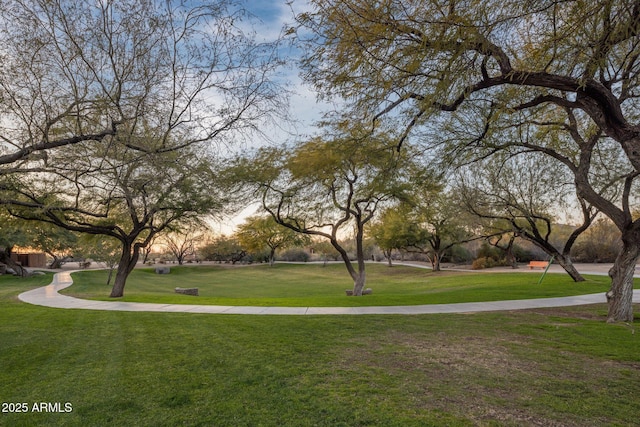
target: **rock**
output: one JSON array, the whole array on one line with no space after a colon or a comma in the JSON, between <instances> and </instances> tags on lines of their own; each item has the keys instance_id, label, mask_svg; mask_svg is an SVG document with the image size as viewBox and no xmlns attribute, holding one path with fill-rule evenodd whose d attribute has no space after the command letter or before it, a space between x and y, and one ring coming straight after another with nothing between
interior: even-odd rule
<instances>
[{"instance_id":1,"label":"rock","mask_svg":"<svg viewBox=\"0 0 640 427\"><path fill-rule=\"evenodd\" d=\"M372 288L367 288L363 290L362 295L371 295L372 293ZM353 296L353 290L345 290L346 296Z\"/></svg>"},{"instance_id":2,"label":"rock","mask_svg":"<svg viewBox=\"0 0 640 427\"><path fill-rule=\"evenodd\" d=\"M155 269L155 273L158 274L169 274L170 272L170 267L156 267Z\"/></svg>"},{"instance_id":3,"label":"rock","mask_svg":"<svg viewBox=\"0 0 640 427\"><path fill-rule=\"evenodd\" d=\"M200 295L198 293L198 288L184 288L176 287L175 290L176 293L188 295L196 296Z\"/></svg>"}]
</instances>

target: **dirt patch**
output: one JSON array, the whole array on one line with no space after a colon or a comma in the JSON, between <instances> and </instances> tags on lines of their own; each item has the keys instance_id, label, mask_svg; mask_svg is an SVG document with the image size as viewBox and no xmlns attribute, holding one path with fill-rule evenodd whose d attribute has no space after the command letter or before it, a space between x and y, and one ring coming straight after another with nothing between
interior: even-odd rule
<instances>
[{"instance_id":1,"label":"dirt patch","mask_svg":"<svg viewBox=\"0 0 640 427\"><path fill-rule=\"evenodd\" d=\"M605 322L607 317L606 314L606 305L602 304L603 305L593 305L589 306L589 310L586 310L582 307L565 307L547 308L526 310L522 310L523 313L532 313L547 317L555 317L571 319L588 320L592 320Z\"/></svg>"},{"instance_id":2,"label":"dirt patch","mask_svg":"<svg viewBox=\"0 0 640 427\"><path fill-rule=\"evenodd\" d=\"M406 332L397 330L384 332L375 338L363 337L355 342L347 354L342 354L336 368L341 371L365 372L383 372L389 381L381 381L373 374L370 386L372 390L383 388L388 384L402 384L401 389L387 392L406 394L407 412L440 411L464 418L477 425L580 426L606 424L606 420L593 420L577 412L554 410L552 402L576 406L581 392L590 399L599 393L600 387L626 369L633 378L640 377L639 367L634 364L609 362L604 371L601 360L556 349L542 348L527 336L502 332L485 332L480 336L469 335L466 331L444 332ZM549 316L593 319L593 314L553 309L539 314ZM560 323L569 327L572 322Z\"/></svg>"}]
</instances>

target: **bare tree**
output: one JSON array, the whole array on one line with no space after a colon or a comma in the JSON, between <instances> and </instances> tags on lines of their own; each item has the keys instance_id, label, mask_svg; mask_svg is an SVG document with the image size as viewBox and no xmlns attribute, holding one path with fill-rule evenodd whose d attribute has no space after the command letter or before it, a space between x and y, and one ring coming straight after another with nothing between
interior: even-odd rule
<instances>
[{"instance_id":1,"label":"bare tree","mask_svg":"<svg viewBox=\"0 0 640 427\"><path fill-rule=\"evenodd\" d=\"M208 228L198 217L193 220L188 222L182 221L176 225L174 224L169 232L164 234L160 239L161 243L168 249L177 261L179 265L183 265L186 258L190 256L195 257L196 249L203 240Z\"/></svg>"},{"instance_id":2,"label":"bare tree","mask_svg":"<svg viewBox=\"0 0 640 427\"><path fill-rule=\"evenodd\" d=\"M222 141L233 130L254 128L261 121L281 110L283 91L270 79L280 63L274 55L275 45L257 44L235 25L247 14L229 1L201 2L160 2L151 0L107 2L24 0L7 0L0 3L0 55L3 65L0 85L3 95L0 99L0 139L3 151L0 155L1 175L19 171L45 169L66 153L64 148L86 142L102 141L106 144L116 141L137 150L165 152L198 142ZM152 146L138 144L130 139L119 140L116 136L135 134L142 127L152 131L155 142Z\"/></svg>"}]
</instances>

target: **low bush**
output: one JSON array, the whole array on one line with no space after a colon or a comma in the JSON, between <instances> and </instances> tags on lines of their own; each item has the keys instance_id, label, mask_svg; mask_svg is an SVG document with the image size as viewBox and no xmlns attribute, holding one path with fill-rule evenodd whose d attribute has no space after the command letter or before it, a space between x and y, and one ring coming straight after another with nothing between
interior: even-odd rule
<instances>
[{"instance_id":1,"label":"low bush","mask_svg":"<svg viewBox=\"0 0 640 427\"><path fill-rule=\"evenodd\" d=\"M277 259L282 261L297 262L308 262L310 259L310 254L304 250L299 248L293 248L285 251L280 254Z\"/></svg>"}]
</instances>

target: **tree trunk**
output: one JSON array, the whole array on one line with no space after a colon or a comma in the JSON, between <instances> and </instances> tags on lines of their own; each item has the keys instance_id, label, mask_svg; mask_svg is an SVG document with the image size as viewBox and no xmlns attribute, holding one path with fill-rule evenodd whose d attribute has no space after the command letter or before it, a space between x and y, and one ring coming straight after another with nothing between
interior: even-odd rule
<instances>
[{"instance_id":1,"label":"tree trunk","mask_svg":"<svg viewBox=\"0 0 640 427\"><path fill-rule=\"evenodd\" d=\"M632 301L633 295L633 277L638 259L640 256L640 229L626 234L631 234L622 237L623 243L622 249L618 255L613 266L608 273L612 280L610 289L606 295L609 306L607 322L633 322L634 317Z\"/></svg>"},{"instance_id":2,"label":"tree trunk","mask_svg":"<svg viewBox=\"0 0 640 427\"><path fill-rule=\"evenodd\" d=\"M356 243L356 253L357 259L358 269L357 273L354 278L354 283L353 296L361 296L364 289L366 280L365 271L365 266L364 247L363 243L364 235L364 224L359 217L357 222Z\"/></svg>"},{"instance_id":3,"label":"tree trunk","mask_svg":"<svg viewBox=\"0 0 640 427\"><path fill-rule=\"evenodd\" d=\"M269 265L272 267L274 265L275 261L275 248L271 248L270 250L269 261Z\"/></svg>"},{"instance_id":4,"label":"tree trunk","mask_svg":"<svg viewBox=\"0 0 640 427\"><path fill-rule=\"evenodd\" d=\"M107 286L109 286L113 275L114 267L110 267L107 281Z\"/></svg>"},{"instance_id":5,"label":"tree trunk","mask_svg":"<svg viewBox=\"0 0 640 427\"><path fill-rule=\"evenodd\" d=\"M511 265L512 269L519 269L516 257L513 252L513 247L515 240L515 236L511 236L510 240L507 247L505 251L505 258L510 265Z\"/></svg>"},{"instance_id":6,"label":"tree trunk","mask_svg":"<svg viewBox=\"0 0 640 427\"><path fill-rule=\"evenodd\" d=\"M547 241L539 239L526 233L521 236L526 240L530 241L544 251L548 255L558 261L558 263L570 276L575 282L581 282L585 280L575 268L569 256L568 252L562 253ZM565 251L569 251L571 246L569 245L565 245Z\"/></svg>"},{"instance_id":7,"label":"tree trunk","mask_svg":"<svg viewBox=\"0 0 640 427\"><path fill-rule=\"evenodd\" d=\"M13 250L13 246L8 246L0 249L0 263L4 264L15 271L18 276L24 277L28 276L28 272L22 266L11 259L11 255Z\"/></svg>"},{"instance_id":8,"label":"tree trunk","mask_svg":"<svg viewBox=\"0 0 640 427\"><path fill-rule=\"evenodd\" d=\"M111 292L110 297L117 298L124 296L124 289L128 276L134 268L137 262L139 255L139 249L129 242L123 242L122 252L116 273L114 284Z\"/></svg>"},{"instance_id":9,"label":"tree trunk","mask_svg":"<svg viewBox=\"0 0 640 427\"><path fill-rule=\"evenodd\" d=\"M62 265L63 261L64 260L54 255L52 255L52 260L49 266L47 267L50 269L60 269Z\"/></svg>"},{"instance_id":10,"label":"tree trunk","mask_svg":"<svg viewBox=\"0 0 640 427\"><path fill-rule=\"evenodd\" d=\"M366 281L364 253L363 247L364 225L363 223L358 222L358 229L356 235L356 247L357 263L358 267L357 272L354 267L347 253L334 236L330 241L332 245L340 254L350 275L354 281L353 296L362 296Z\"/></svg>"},{"instance_id":11,"label":"tree trunk","mask_svg":"<svg viewBox=\"0 0 640 427\"><path fill-rule=\"evenodd\" d=\"M150 254L150 250L149 248L145 248L142 253L143 257L142 262L143 264L147 264L149 255Z\"/></svg>"},{"instance_id":12,"label":"tree trunk","mask_svg":"<svg viewBox=\"0 0 640 427\"><path fill-rule=\"evenodd\" d=\"M59 269L72 258L68 256L59 257L54 254L50 253L47 253L52 257L52 261L48 268L53 269Z\"/></svg>"},{"instance_id":13,"label":"tree trunk","mask_svg":"<svg viewBox=\"0 0 640 427\"><path fill-rule=\"evenodd\" d=\"M363 269L358 271L354 280L353 296L362 296L363 291L366 283L366 277L364 267Z\"/></svg>"},{"instance_id":14,"label":"tree trunk","mask_svg":"<svg viewBox=\"0 0 640 427\"><path fill-rule=\"evenodd\" d=\"M568 255L557 254L555 259L558 263L570 276L575 282L581 282L585 281L584 277L578 272L573 263Z\"/></svg>"},{"instance_id":15,"label":"tree trunk","mask_svg":"<svg viewBox=\"0 0 640 427\"><path fill-rule=\"evenodd\" d=\"M431 261L432 265L432 271L437 272L441 271L440 262L440 255L439 253L434 251L433 254Z\"/></svg>"},{"instance_id":16,"label":"tree trunk","mask_svg":"<svg viewBox=\"0 0 640 427\"><path fill-rule=\"evenodd\" d=\"M383 252L385 256L387 259L388 266L391 267L393 266L392 261L392 250L383 250Z\"/></svg>"}]
</instances>

